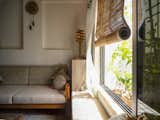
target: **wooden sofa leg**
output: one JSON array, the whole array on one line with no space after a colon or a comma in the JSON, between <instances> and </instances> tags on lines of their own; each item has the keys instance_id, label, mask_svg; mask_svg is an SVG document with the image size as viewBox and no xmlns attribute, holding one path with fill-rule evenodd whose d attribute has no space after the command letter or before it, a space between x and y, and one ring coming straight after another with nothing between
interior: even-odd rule
<instances>
[{"instance_id":1,"label":"wooden sofa leg","mask_svg":"<svg viewBox=\"0 0 160 120\"><path fill-rule=\"evenodd\" d=\"M72 120L72 99L71 90L72 92L71 87L71 83L66 83L65 88L66 104L65 105L65 120Z\"/></svg>"},{"instance_id":2,"label":"wooden sofa leg","mask_svg":"<svg viewBox=\"0 0 160 120\"><path fill-rule=\"evenodd\" d=\"M69 100L66 102L65 111L65 120L72 120L72 105L71 100Z\"/></svg>"}]
</instances>

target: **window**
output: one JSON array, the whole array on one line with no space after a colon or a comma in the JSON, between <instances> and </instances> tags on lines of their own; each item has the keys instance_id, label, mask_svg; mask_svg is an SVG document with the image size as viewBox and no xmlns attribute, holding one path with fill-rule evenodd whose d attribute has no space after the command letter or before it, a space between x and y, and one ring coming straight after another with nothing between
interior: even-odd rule
<instances>
[{"instance_id":1,"label":"window","mask_svg":"<svg viewBox=\"0 0 160 120\"><path fill-rule=\"evenodd\" d=\"M131 39L117 43L110 44L100 48L100 66L101 84L112 98L120 105L123 110L129 110L129 112L139 114L144 113L148 113L156 115L159 115L160 109L160 97L158 96L160 92L159 89L160 82L159 78L160 59L159 55L160 47L159 40L160 36L159 31L159 26L160 26L157 22L159 19L159 6L158 1L137 1L139 6L135 9L135 3L133 10L137 9L139 13L137 18L134 19L134 26L138 31L139 36L134 35L134 41L136 36L138 38L134 47L136 53L134 57L134 82L132 79L133 75L132 68L132 51L133 53L132 44L132 39ZM132 27L132 19L131 15L132 5L132 0L126 0L125 7L125 17L128 24ZM132 105L135 105L134 109L131 109ZM136 23L138 19L138 29ZM132 85L133 87L135 91L132 91ZM142 17L144 20L143 22L141 21ZM156 14L152 15L152 12ZM134 15L138 13L135 12ZM134 95L134 100L132 99Z\"/></svg>"},{"instance_id":2,"label":"window","mask_svg":"<svg viewBox=\"0 0 160 120\"><path fill-rule=\"evenodd\" d=\"M107 45L104 46L100 48L101 50L101 64L100 62L101 70L101 82L104 87L116 96L116 98L120 99L125 103L127 107L132 107L133 102L132 98L132 39L131 36L128 40L114 43ZM126 0L125 3L125 11L124 9L125 18L131 29L132 25L132 0Z\"/></svg>"},{"instance_id":3,"label":"window","mask_svg":"<svg viewBox=\"0 0 160 120\"><path fill-rule=\"evenodd\" d=\"M104 86L109 88L112 92L119 96L122 100L128 104L126 105L132 106L132 49L131 45L132 41L130 40L126 41L124 41L117 43L115 43L108 45L105 46L102 51L104 52L103 55L105 56L101 56L104 61L102 66L104 67L102 72L103 77L101 78L105 79L103 81Z\"/></svg>"},{"instance_id":4,"label":"window","mask_svg":"<svg viewBox=\"0 0 160 120\"><path fill-rule=\"evenodd\" d=\"M138 76L137 80L138 90L138 106L140 106L142 102L149 106L147 109L148 111L149 107L153 108L155 110L154 113L152 109L153 114L159 114L160 112L160 95L159 97L160 91L160 53L159 55L160 49L160 21L159 23L160 15L160 6L159 1L155 0L151 0L145 1L143 0L142 2L138 1L138 11L142 11L142 14L138 14L139 36L138 40L137 41L138 50L137 58L138 56L137 64ZM140 108L139 110L138 108L138 112L141 112Z\"/></svg>"}]
</instances>

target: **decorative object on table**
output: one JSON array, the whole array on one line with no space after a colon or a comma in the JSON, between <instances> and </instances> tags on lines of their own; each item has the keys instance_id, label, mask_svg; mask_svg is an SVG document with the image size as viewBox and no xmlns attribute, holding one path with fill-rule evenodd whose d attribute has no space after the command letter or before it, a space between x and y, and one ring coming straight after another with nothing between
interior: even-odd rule
<instances>
[{"instance_id":1,"label":"decorative object on table","mask_svg":"<svg viewBox=\"0 0 160 120\"><path fill-rule=\"evenodd\" d=\"M32 19L29 25L29 30L32 30L35 25L34 16L38 13L39 9L38 4L34 1L30 0L32 1L28 1L25 6L25 8L26 12L30 14L32 17Z\"/></svg>"},{"instance_id":2,"label":"decorative object on table","mask_svg":"<svg viewBox=\"0 0 160 120\"><path fill-rule=\"evenodd\" d=\"M82 49L83 45L82 47L85 36L85 34L84 30L79 29L76 33L76 42L78 42L79 46L79 54L78 58L83 58L82 53Z\"/></svg>"}]
</instances>

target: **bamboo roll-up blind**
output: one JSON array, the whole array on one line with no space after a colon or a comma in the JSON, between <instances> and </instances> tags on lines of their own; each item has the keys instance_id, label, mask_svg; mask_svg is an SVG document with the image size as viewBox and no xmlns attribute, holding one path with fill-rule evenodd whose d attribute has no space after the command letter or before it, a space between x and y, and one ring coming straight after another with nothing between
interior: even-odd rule
<instances>
[{"instance_id":1,"label":"bamboo roll-up blind","mask_svg":"<svg viewBox=\"0 0 160 120\"><path fill-rule=\"evenodd\" d=\"M97 20L96 35L97 41L95 43L96 46L101 46L107 44L108 44L119 41L123 39L127 39L130 35L130 31L128 26L124 18L123 12L124 4L124 0L98 0L98 11Z\"/></svg>"}]
</instances>

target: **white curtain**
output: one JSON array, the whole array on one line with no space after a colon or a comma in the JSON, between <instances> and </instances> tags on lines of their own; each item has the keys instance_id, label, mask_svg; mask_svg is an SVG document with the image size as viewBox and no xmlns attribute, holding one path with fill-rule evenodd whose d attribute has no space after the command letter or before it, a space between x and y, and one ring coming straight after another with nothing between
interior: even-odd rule
<instances>
[{"instance_id":1,"label":"white curtain","mask_svg":"<svg viewBox=\"0 0 160 120\"><path fill-rule=\"evenodd\" d=\"M93 39L95 34L94 30L95 31L96 16L97 10L97 0L92 0L92 3L90 0L90 3L88 7L87 14L87 18L86 33L86 42L87 48L86 63L86 85L88 89L89 90L93 92L95 92L96 88L96 87L98 84L98 79L97 75L93 61L92 56L92 42L94 42Z\"/></svg>"}]
</instances>

